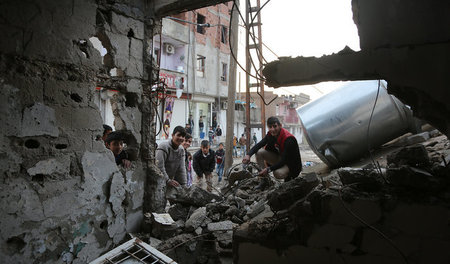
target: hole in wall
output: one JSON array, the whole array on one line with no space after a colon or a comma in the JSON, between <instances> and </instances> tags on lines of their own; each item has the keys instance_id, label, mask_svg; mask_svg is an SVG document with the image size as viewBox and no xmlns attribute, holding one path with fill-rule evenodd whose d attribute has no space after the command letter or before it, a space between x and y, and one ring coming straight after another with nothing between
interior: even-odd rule
<instances>
[{"instance_id":1,"label":"hole in wall","mask_svg":"<svg viewBox=\"0 0 450 264\"><path fill-rule=\"evenodd\" d=\"M7 242L7 247L10 254L11 255L13 255L19 253L26 245L26 244L22 238L17 236L15 236L7 239L6 244Z\"/></svg>"},{"instance_id":2,"label":"hole in wall","mask_svg":"<svg viewBox=\"0 0 450 264\"><path fill-rule=\"evenodd\" d=\"M100 228L104 230L106 230L106 229L108 226L108 221L106 220L102 221L100 224Z\"/></svg>"},{"instance_id":3,"label":"hole in wall","mask_svg":"<svg viewBox=\"0 0 450 264\"><path fill-rule=\"evenodd\" d=\"M81 100L83 100L81 96L76 93L72 93L70 96L70 98L74 101L79 103L83 101Z\"/></svg>"},{"instance_id":4,"label":"hole in wall","mask_svg":"<svg viewBox=\"0 0 450 264\"><path fill-rule=\"evenodd\" d=\"M57 149L65 149L69 146L66 144L56 144L55 147Z\"/></svg>"},{"instance_id":5,"label":"hole in wall","mask_svg":"<svg viewBox=\"0 0 450 264\"><path fill-rule=\"evenodd\" d=\"M25 141L25 147L26 147L30 149L34 149L39 147L40 145L39 141L38 141L34 139L29 139Z\"/></svg>"},{"instance_id":6,"label":"hole in wall","mask_svg":"<svg viewBox=\"0 0 450 264\"><path fill-rule=\"evenodd\" d=\"M44 182L44 174L37 174L31 177L33 178L31 180L35 182L42 183Z\"/></svg>"},{"instance_id":7,"label":"hole in wall","mask_svg":"<svg viewBox=\"0 0 450 264\"><path fill-rule=\"evenodd\" d=\"M125 106L128 107L136 107L138 99L138 95L135 93L126 93L125 96L126 101L125 102Z\"/></svg>"},{"instance_id":8,"label":"hole in wall","mask_svg":"<svg viewBox=\"0 0 450 264\"><path fill-rule=\"evenodd\" d=\"M127 37L130 38L134 38L134 31L130 28L127 34Z\"/></svg>"}]
</instances>

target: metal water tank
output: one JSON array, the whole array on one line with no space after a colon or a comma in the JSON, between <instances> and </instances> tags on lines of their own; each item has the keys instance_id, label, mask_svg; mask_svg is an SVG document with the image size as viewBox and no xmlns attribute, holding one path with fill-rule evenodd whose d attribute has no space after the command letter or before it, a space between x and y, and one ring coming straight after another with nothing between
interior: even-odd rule
<instances>
[{"instance_id":1,"label":"metal water tank","mask_svg":"<svg viewBox=\"0 0 450 264\"><path fill-rule=\"evenodd\" d=\"M328 94L297 109L303 127L304 135L316 155L330 167L339 167L359 159L368 153L368 148L375 148L410 131L415 131L416 125L416 120L412 115L412 111L395 97L387 93L386 81L357 81L348 83ZM370 129L368 135L368 125L375 100L377 100L370 124Z\"/></svg>"}]
</instances>

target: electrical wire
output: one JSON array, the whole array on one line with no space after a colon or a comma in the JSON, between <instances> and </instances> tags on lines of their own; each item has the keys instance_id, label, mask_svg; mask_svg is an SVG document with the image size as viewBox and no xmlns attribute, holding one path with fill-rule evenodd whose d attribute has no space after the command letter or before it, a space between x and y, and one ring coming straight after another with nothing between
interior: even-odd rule
<instances>
[{"instance_id":1,"label":"electrical wire","mask_svg":"<svg viewBox=\"0 0 450 264\"><path fill-rule=\"evenodd\" d=\"M351 215L364 225L370 229L374 231L384 239L388 241L391 246L397 251L398 251L401 256L406 264L409 264L408 260L406 256L400 248L388 237L382 232L362 219L362 218L357 215L349 208L348 207L343 200L342 197L341 189L345 187L344 186L342 187L337 189L339 196L340 201L345 210ZM351 185L346 185L349 186Z\"/></svg>"},{"instance_id":2,"label":"electrical wire","mask_svg":"<svg viewBox=\"0 0 450 264\"><path fill-rule=\"evenodd\" d=\"M372 110L370 116L367 129L367 133L366 138L368 150L372 163L374 167L382 178L384 179L382 175L382 172L381 167L379 167L375 161L371 151L370 140L369 135L370 131L370 127L372 120L375 108L378 100L380 89L381 80L378 80L378 84L376 96Z\"/></svg>"}]
</instances>

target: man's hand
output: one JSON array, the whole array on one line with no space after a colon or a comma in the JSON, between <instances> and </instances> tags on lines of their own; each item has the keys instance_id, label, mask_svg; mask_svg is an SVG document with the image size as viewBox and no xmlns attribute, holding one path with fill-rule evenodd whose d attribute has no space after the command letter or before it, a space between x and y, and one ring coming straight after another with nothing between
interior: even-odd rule
<instances>
[{"instance_id":1,"label":"man's hand","mask_svg":"<svg viewBox=\"0 0 450 264\"><path fill-rule=\"evenodd\" d=\"M122 162L122 166L123 164L124 168L130 168L131 166L131 161L126 159L123 159Z\"/></svg>"},{"instance_id":2,"label":"man's hand","mask_svg":"<svg viewBox=\"0 0 450 264\"><path fill-rule=\"evenodd\" d=\"M174 187L178 187L181 185L175 180L169 180L167 183L167 185Z\"/></svg>"},{"instance_id":3,"label":"man's hand","mask_svg":"<svg viewBox=\"0 0 450 264\"><path fill-rule=\"evenodd\" d=\"M258 173L258 176L262 177L267 176L267 175L269 172L269 168L268 167L262 170Z\"/></svg>"},{"instance_id":4,"label":"man's hand","mask_svg":"<svg viewBox=\"0 0 450 264\"><path fill-rule=\"evenodd\" d=\"M247 164L250 162L250 156L249 155L245 155L242 160L242 163Z\"/></svg>"}]
</instances>

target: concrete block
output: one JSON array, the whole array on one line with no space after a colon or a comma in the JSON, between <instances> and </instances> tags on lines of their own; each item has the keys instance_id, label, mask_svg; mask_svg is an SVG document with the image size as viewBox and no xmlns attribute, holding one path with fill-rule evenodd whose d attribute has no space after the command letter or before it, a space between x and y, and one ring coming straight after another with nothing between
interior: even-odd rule
<instances>
[{"instance_id":1,"label":"concrete block","mask_svg":"<svg viewBox=\"0 0 450 264\"><path fill-rule=\"evenodd\" d=\"M134 210L139 209L137 208L142 208L143 204L144 196L144 188L142 187L144 182L145 182L145 173L141 166L136 166L136 169L132 171L127 169L126 173L127 183L127 190L128 196L130 203L128 207Z\"/></svg>"},{"instance_id":2,"label":"concrete block","mask_svg":"<svg viewBox=\"0 0 450 264\"><path fill-rule=\"evenodd\" d=\"M92 97L92 94L95 88L92 83L84 83L67 81L51 80L47 80L44 85L44 95L46 102L53 104L64 106L79 107L87 107Z\"/></svg>"},{"instance_id":3,"label":"concrete block","mask_svg":"<svg viewBox=\"0 0 450 264\"><path fill-rule=\"evenodd\" d=\"M339 175L341 182L345 185L353 184L359 189L370 192L374 191L378 191L381 187L383 183L383 179L373 170L349 168L342 168L337 171Z\"/></svg>"},{"instance_id":4,"label":"concrete block","mask_svg":"<svg viewBox=\"0 0 450 264\"><path fill-rule=\"evenodd\" d=\"M126 36L130 34L130 29L133 33L133 36L131 37L136 38L142 40L144 39L144 26L143 22L132 18L123 16L118 14L112 11L111 16L111 28L112 32L116 33L117 34L126 35Z\"/></svg>"},{"instance_id":5,"label":"concrete block","mask_svg":"<svg viewBox=\"0 0 450 264\"><path fill-rule=\"evenodd\" d=\"M417 134L407 137L407 144L411 145L421 143L427 141L430 137L430 136L429 132L424 132Z\"/></svg>"},{"instance_id":6,"label":"concrete block","mask_svg":"<svg viewBox=\"0 0 450 264\"><path fill-rule=\"evenodd\" d=\"M405 147L397 151L391 153L387 155L386 159L388 164L393 164L397 167L404 165L415 167L425 167L429 165L430 161L427 150L423 145L416 145Z\"/></svg>"},{"instance_id":7,"label":"concrete block","mask_svg":"<svg viewBox=\"0 0 450 264\"><path fill-rule=\"evenodd\" d=\"M191 187L178 189L178 192L167 198L171 201L184 204L185 205L190 205L198 207L206 206L205 205L214 201L219 201L223 198L215 194L209 192L193 184Z\"/></svg>"},{"instance_id":8,"label":"concrete block","mask_svg":"<svg viewBox=\"0 0 450 264\"><path fill-rule=\"evenodd\" d=\"M326 248L339 249L343 248L352 241L355 231L354 229L347 226L328 224L319 227L313 230L313 231L306 244L311 247L322 248Z\"/></svg>"},{"instance_id":9,"label":"concrete block","mask_svg":"<svg viewBox=\"0 0 450 264\"><path fill-rule=\"evenodd\" d=\"M36 103L30 107L25 109L23 115L22 128L20 136L22 137L31 136L35 136L48 135L54 137L59 137L59 132L56 121L55 114L55 110L41 103Z\"/></svg>"},{"instance_id":10,"label":"concrete block","mask_svg":"<svg viewBox=\"0 0 450 264\"><path fill-rule=\"evenodd\" d=\"M442 206L423 204L411 204L401 203L390 212L385 214L386 215L385 226L392 227L408 235L418 235L428 237L441 238L450 237L450 228L448 224L448 220L450 217L450 210L448 207Z\"/></svg>"},{"instance_id":11,"label":"concrete block","mask_svg":"<svg viewBox=\"0 0 450 264\"><path fill-rule=\"evenodd\" d=\"M211 232L218 231L228 231L232 230L234 226L236 226L237 225L228 220L225 221L212 223L209 223L207 226L207 230Z\"/></svg>"},{"instance_id":12,"label":"concrete block","mask_svg":"<svg viewBox=\"0 0 450 264\"><path fill-rule=\"evenodd\" d=\"M72 129L75 130L96 130L98 125L103 123L99 110L94 108L87 107L79 108L75 108L69 107L65 110L68 111L73 111L74 114L71 116L72 122Z\"/></svg>"},{"instance_id":13,"label":"concrete block","mask_svg":"<svg viewBox=\"0 0 450 264\"><path fill-rule=\"evenodd\" d=\"M389 256L396 258L400 257L399 253L389 242L374 231L370 229L365 229L363 233L363 238L361 244L361 250L370 254L376 255ZM413 253L419 250L420 244L420 239L415 236L400 235L389 237L400 250L407 256L409 256Z\"/></svg>"},{"instance_id":14,"label":"concrete block","mask_svg":"<svg viewBox=\"0 0 450 264\"><path fill-rule=\"evenodd\" d=\"M203 222L206 218L206 207L200 207L192 213L192 214L186 222L186 224L185 226L187 231L192 231L198 228Z\"/></svg>"},{"instance_id":15,"label":"concrete block","mask_svg":"<svg viewBox=\"0 0 450 264\"><path fill-rule=\"evenodd\" d=\"M443 186L437 177L435 177L428 172L420 169L408 166L403 165L398 168L387 168L387 177L391 185L404 187L418 190L429 191L437 191L444 187Z\"/></svg>"},{"instance_id":16,"label":"concrete block","mask_svg":"<svg viewBox=\"0 0 450 264\"><path fill-rule=\"evenodd\" d=\"M303 198L310 193L312 189L318 185L319 183L318 179L315 173L312 173L302 177L298 177L291 181L282 184L276 189L272 192L268 194L268 203L272 209L272 210L277 211L288 208L297 201Z\"/></svg>"}]
</instances>

